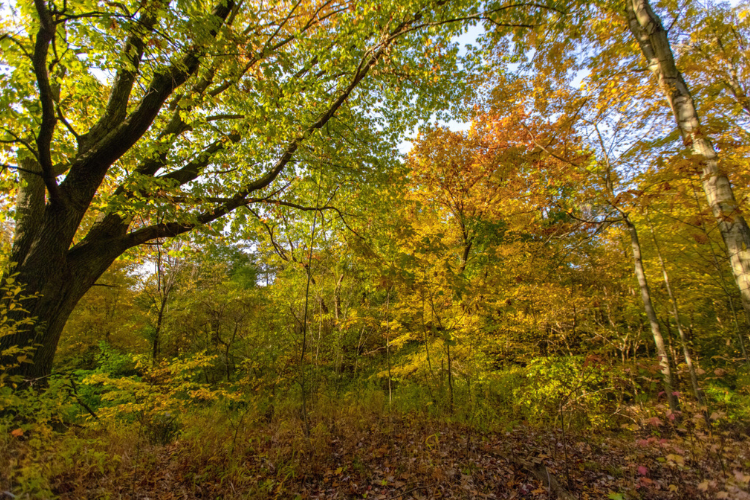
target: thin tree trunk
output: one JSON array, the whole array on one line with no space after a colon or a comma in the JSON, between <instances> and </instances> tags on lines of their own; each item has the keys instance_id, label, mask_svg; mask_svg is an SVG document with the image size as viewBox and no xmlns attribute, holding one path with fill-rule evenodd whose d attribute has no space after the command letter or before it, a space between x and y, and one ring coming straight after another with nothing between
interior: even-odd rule
<instances>
[{"instance_id":1,"label":"thin tree trunk","mask_svg":"<svg viewBox=\"0 0 750 500\"><path fill-rule=\"evenodd\" d=\"M665 389L670 408L673 412L678 409L676 399L673 393L673 383L668 354L664 344L664 340L660 328L656 314L653 307L650 291L642 261L641 249L636 228L626 215L624 219L630 235L634 262L635 272L639 285L640 292L644 307L651 329L654 339L664 381Z\"/></svg>"},{"instance_id":2,"label":"thin tree trunk","mask_svg":"<svg viewBox=\"0 0 750 500\"><path fill-rule=\"evenodd\" d=\"M701 129L699 118L689 89L681 73L676 66L667 33L648 0L627 0L626 7L629 28L638 43L651 71L657 76L660 86L670 105L685 145L695 157L699 158L703 172L702 179L704 191L728 251L734 277L741 294L743 308L750 318L750 229L742 215L733 193L730 182L719 166L716 153L712 144Z\"/></svg>"},{"instance_id":3,"label":"thin tree trunk","mask_svg":"<svg viewBox=\"0 0 750 500\"><path fill-rule=\"evenodd\" d=\"M424 317L425 299L425 291L423 288L422 292L422 296L421 319L425 349L426 357L431 378L434 382L434 372L432 367L430 354L429 349L427 333ZM427 385L431 397L434 401L434 397L432 394L432 390L431 385L429 382Z\"/></svg>"},{"instance_id":4,"label":"thin tree trunk","mask_svg":"<svg viewBox=\"0 0 750 500\"><path fill-rule=\"evenodd\" d=\"M356 355L355 360L355 364L354 373L356 374L358 371L358 363L361 351L363 334L365 329L365 326L363 326L360 331L359 339L358 339Z\"/></svg>"},{"instance_id":5,"label":"thin tree trunk","mask_svg":"<svg viewBox=\"0 0 750 500\"><path fill-rule=\"evenodd\" d=\"M167 300L167 296L163 296L161 300L157 318L157 323L155 329L152 350L152 360L155 365L158 357L160 346L160 333L162 326L164 313Z\"/></svg>"},{"instance_id":6,"label":"thin tree trunk","mask_svg":"<svg viewBox=\"0 0 750 500\"><path fill-rule=\"evenodd\" d=\"M303 328L303 334L300 359L301 369L301 381L300 379L302 398L302 412L305 436L309 438L310 434L310 425L308 416L307 397L307 392L308 388L307 384L306 365L305 359L307 339L307 329L309 302L310 285L312 277L311 263L315 237L315 233L318 213L314 212L313 221L311 230L310 245L307 261L306 271L307 277L305 290L304 313L302 328ZM320 186L318 186L318 194L316 198L316 204L320 194Z\"/></svg>"},{"instance_id":7,"label":"thin tree trunk","mask_svg":"<svg viewBox=\"0 0 750 500\"><path fill-rule=\"evenodd\" d=\"M389 405L389 409L392 404L392 376L391 371L390 348L390 344L389 340L390 332L389 309L390 295L390 288L388 288L386 300L386 351L388 374L388 383Z\"/></svg>"},{"instance_id":8,"label":"thin tree trunk","mask_svg":"<svg viewBox=\"0 0 750 500\"><path fill-rule=\"evenodd\" d=\"M337 326L340 320L341 310L341 290L342 282L344 278L344 274L343 271L337 282L334 292L334 318Z\"/></svg>"},{"instance_id":9,"label":"thin tree trunk","mask_svg":"<svg viewBox=\"0 0 750 500\"><path fill-rule=\"evenodd\" d=\"M450 349L450 340L446 338L446 344L448 367L448 383L449 387L450 407L450 413L452 414L454 411L454 392L452 372L452 361Z\"/></svg>"},{"instance_id":10,"label":"thin tree trunk","mask_svg":"<svg viewBox=\"0 0 750 500\"><path fill-rule=\"evenodd\" d=\"M316 344L315 365L319 368L319 354L322 337L323 314L322 307L322 296L319 301L319 319L318 324L319 322L318 336Z\"/></svg>"},{"instance_id":11,"label":"thin tree trunk","mask_svg":"<svg viewBox=\"0 0 750 500\"><path fill-rule=\"evenodd\" d=\"M668 346L668 350L670 357L670 365L673 371L674 377L675 386L680 387L680 378L677 372L677 357L676 348L674 347L673 334L671 328L671 322L668 315L664 317L663 323L665 327Z\"/></svg>"},{"instance_id":12,"label":"thin tree trunk","mask_svg":"<svg viewBox=\"0 0 750 500\"><path fill-rule=\"evenodd\" d=\"M688 368L694 394L699 404L704 404L704 399L702 391L699 387L696 373L691 356L679 313L679 308L670 283L666 267L654 229L650 219L647 215L650 230L661 268L664 282L672 307L672 312L679 335L682 348L686 364Z\"/></svg>"},{"instance_id":13,"label":"thin tree trunk","mask_svg":"<svg viewBox=\"0 0 750 500\"><path fill-rule=\"evenodd\" d=\"M158 355L160 330L162 325L164 309L166 304L166 295L162 289L163 272L162 269L162 258L160 242L157 239L157 259L156 263L157 293L160 297L159 305L157 315L157 323L155 328L152 349L152 362L155 366Z\"/></svg>"},{"instance_id":14,"label":"thin tree trunk","mask_svg":"<svg viewBox=\"0 0 750 500\"><path fill-rule=\"evenodd\" d=\"M733 322L735 326L735 330L739 341L741 352L745 363L750 363L750 359L748 357L744 343L744 341L739 325L736 309L731 295L727 296L730 308L733 318Z\"/></svg>"},{"instance_id":15,"label":"thin tree trunk","mask_svg":"<svg viewBox=\"0 0 750 500\"><path fill-rule=\"evenodd\" d=\"M233 343L236 338L237 333L239 328L239 323L235 319L235 325L232 337L228 343L226 343L225 356L225 363L227 379L227 383L231 380L231 375L234 365L233 358L230 366L230 350Z\"/></svg>"}]
</instances>

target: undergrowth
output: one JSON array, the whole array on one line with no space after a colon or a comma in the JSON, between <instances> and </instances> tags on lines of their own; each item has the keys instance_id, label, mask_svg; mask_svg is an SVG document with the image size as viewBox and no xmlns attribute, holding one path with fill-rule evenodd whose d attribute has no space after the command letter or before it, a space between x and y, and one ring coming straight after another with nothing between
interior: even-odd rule
<instances>
[{"instance_id":1,"label":"undergrowth","mask_svg":"<svg viewBox=\"0 0 750 500\"><path fill-rule=\"evenodd\" d=\"M723 492L747 486L743 469L732 469L730 451L747 443L747 387L738 383L747 378L744 372L707 381L710 407L699 408L685 400L679 414L670 413L650 383L648 365L637 378L622 370L602 370L598 358L546 359L523 368L515 367L484 375L480 380L454 380L452 406L446 384L402 379L390 394L379 377L365 374L342 385L334 373L317 373L307 386L306 411L301 411L301 385L287 384L286 391L247 379L219 385L201 382L201 373L214 362L211 356L201 355L153 366L136 357L124 361L111 352L100 367L52 376L46 390L1 388L0 447L0 489L19 498L136 498L143 491L166 491L177 486L190 498L210 494L228 498L285 498L311 491L311 484L344 467L357 477L372 473L364 461L377 457L378 439L392 446L411 433L423 440L417 460L430 462L443 432L455 432L471 451L482 442L521 432L533 443L534 436L547 435L549 451L537 454L585 473L591 469L571 459L582 439L586 446L612 446L592 438L592 429L596 435L655 450L665 464L700 469L701 459L716 463L724 479L700 475L703 491ZM415 456L408 455L392 460L408 464ZM344 463L341 448L352 448ZM670 448L660 451L668 441L683 453ZM648 487L636 473L636 486ZM361 490L348 497L362 498Z\"/></svg>"}]
</instances>

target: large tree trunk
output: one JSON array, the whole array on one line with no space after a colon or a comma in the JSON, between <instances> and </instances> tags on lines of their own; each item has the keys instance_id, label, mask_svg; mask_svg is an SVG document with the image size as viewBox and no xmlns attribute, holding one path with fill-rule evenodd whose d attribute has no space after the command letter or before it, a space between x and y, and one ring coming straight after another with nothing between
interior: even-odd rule
<instances>
[{"instance_id":1,"label":"large tree trunk","mask_svg":"<svg viewBox=\"0 0 750 500\"><path fill-rule=\"evenodd\" d=\"M624 220L630 235L635 271L639 286L641 296L646 314L650 324L655 343L660 366L664 381L665 390L671 411L676 411L678 408L676 399L674 395L672 376L668 355L655 311L652 303L650 291L642 261L641 249L636 228L626 215Z\"/></svg>"},{"instance_id":2,"label":"large tree trunk","mask_svg":"<svg viewBox=\"0 0 750 500\"><path fill-rule=\"evenodd\" d=\"M18 363L16 356L0 360L0 364L5 366L7 375L19 375L27 381L43 380L50 374L54 357L61 334L69 316L76 305L89 289L122 251L116 247L99 253L87 252L80 254L73 251L61 258L51 251L44 251L44 247L32 245L32 249L36 246L38 250L30 255L38 257L32 260L35 265L28 265L22 262L13 269L14 279L24 286L22 297L32 297L22 300L24 310L9 314L13 320L22 321L29 317L33 318L33 324L21 323L13 334L0 338L0 352L16 347L22 348L33 362ZM20 250L16 247L22 244L22 239L15 238L13 254ZM46 256L50 263L46 266L40 266L38 261Z\"/></svg>"},{"instance_id":3,"label":"large tree trunk","mask_svg":"<svg viewBox=\"0 0 750 500\"><path fill-rule=\"evenodd\" d=\"M660 88L664 93L671 107L685 145L700 162L703 171L702 182L706 197L718 224L723 239L727 247L734 276L741 293L743 308L750 319L750 229L742 216L726 174L719 167L716 153L711 142L703 133L695 106L687 85L682 75L676 66L667 33L658 17L652 9L648 0L627 0L626 9L630 31L636 39L651 71L657 76Z\"/></svg>"}]
</instances>

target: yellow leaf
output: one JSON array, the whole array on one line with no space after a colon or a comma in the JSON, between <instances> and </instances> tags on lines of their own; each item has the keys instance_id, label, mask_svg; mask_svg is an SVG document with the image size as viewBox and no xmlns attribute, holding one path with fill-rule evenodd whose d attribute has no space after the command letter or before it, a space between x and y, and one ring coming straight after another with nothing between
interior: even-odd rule
<instances>
[{"instance_id":1,"label":"yellow leaf","mask_svg":"<svg viewBox=\"0 0 750 500\"><path fill-rule=\"evenodd\" d=\"M672 454L668 454L666 458L667 458L667 460L671 461L681 466L685 465L684 464L684 457L683 457L679 455Z\"/></svg>"}]
</instances>

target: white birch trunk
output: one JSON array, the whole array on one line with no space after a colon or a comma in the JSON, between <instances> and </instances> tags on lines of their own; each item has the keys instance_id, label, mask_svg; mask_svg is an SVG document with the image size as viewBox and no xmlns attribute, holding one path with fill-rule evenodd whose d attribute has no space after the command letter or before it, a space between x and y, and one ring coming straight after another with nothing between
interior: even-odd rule
<instances>
[{"instance_id":1,"label":"white birch trunk","mask_svg":"<svg viewBox=\"0 0 750 500\"><path fill-rule=\"evenodd\" d=\"M651 328L655 343L660 366L664 381L665 390L671 411L676 411L678 408L676 398L674 394L671 369L668 355L658 321L651 298L650 290L643 265L640 243L638 237L637 230L627 216L623 216L630 235L635 271L644 308Z\"/></svg>"},{"instance_id":2,"label":"white birch trunk","mask_svg":"<svg viewBox=\"0 0 750 500\"><path fill-rule=\"evenodd\" d=\"M685 145L700 163L703 172L702 185L710 207L716 219L729 254L733 274L741 293L743 308L750 319L750 230L735 199L731 185L725 173L719 167L717 155L711 142L702 132L699 119L693 100L683 76L677 68L666 31L647 0L627 0L626 9L630 31L636 39L651 71L658 77L659 85L671 107Z\"/></svg>"}]
</instances>

